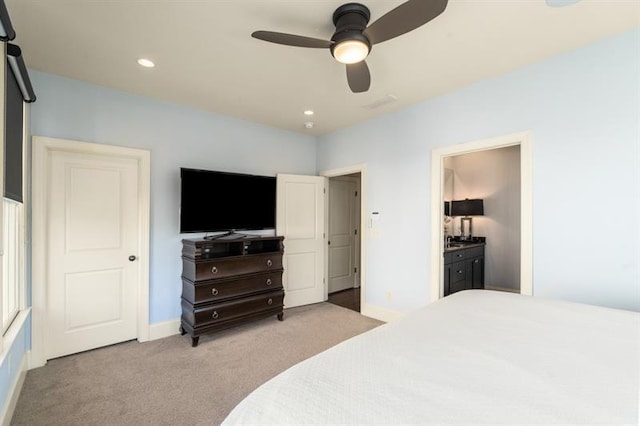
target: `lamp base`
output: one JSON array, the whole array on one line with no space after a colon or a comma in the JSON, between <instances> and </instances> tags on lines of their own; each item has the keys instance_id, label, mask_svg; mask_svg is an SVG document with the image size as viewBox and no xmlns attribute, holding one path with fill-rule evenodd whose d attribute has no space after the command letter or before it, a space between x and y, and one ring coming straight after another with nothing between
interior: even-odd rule
<instances>
[{"instance_id":1,"label":"lamp base","mask_svg":"<svg viewBox=\"0 0 640 426\"><path fill-rule=\"evenodd\" d=\"M471 240L472 238L472 218L470 217L463 217L461 218L460 229L461 233L460 238L462 240Z\"/></svg>"}]
</instances>

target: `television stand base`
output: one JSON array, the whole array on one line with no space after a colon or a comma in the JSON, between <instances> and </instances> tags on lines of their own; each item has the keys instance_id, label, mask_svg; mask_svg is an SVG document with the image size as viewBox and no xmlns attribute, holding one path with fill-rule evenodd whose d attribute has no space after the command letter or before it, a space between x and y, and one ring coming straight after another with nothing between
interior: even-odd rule
<instances>
[{"instance_id":1,"label":"television stand base","mask_svg":"<svg viewBox=\"0 0 640 426\"><path fill-rule=\"evenodd\" d=\"M205 240L225 240L229 239L230 240L247 238L258 237L257 235L246 234L242 233L237 233L234 231L229 231L222 234L204 237Z\"/></svg>"}]
</instances>

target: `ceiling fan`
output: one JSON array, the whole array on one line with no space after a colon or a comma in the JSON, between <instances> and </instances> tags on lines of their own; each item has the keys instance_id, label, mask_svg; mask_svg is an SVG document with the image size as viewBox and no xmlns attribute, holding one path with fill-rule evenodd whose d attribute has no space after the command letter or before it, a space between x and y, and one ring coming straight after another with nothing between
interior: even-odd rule
<instances>
[{"instance_id":1,"label":"ceiling fan","mask_svg":"<svg viewBox=\"0 0 640 426\"><path fill-rule=\"evenodd\" d=\"M298 47L317 48L328 48L335 59L339 62L346 64L347 81L352 92L357 93L365 92L369 89L371 79L369 69L365 61L373 45L386 41L411 31L425 24L439 15L445 10L448 0L409 0L384 15L367 27L370 19L370 11L366 6L358 3L347 3L337 8L333 15L333 20L336 30L330 40L326 40L290 34L268 31L256 31L252 33L252 37L269 42Z\"/></svg>"}]
</instances>

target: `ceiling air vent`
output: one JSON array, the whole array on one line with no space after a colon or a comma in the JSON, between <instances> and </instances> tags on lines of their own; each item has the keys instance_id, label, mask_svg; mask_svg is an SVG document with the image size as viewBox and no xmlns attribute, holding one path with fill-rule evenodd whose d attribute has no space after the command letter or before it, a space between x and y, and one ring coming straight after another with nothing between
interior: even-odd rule
<instances>
[{"instance_id":1,"label":"ceiling air vent","mask_svg":"<svg viewBox=\"0 0 640 426\"><path fill-rule=\"evenodd\" d=\"M362 106L362 108L370 110L372 110L391 103L396 102L398 98L396 96L389 94L388 94L383 97L369 104Z\"/></svg>"}]
</instances>

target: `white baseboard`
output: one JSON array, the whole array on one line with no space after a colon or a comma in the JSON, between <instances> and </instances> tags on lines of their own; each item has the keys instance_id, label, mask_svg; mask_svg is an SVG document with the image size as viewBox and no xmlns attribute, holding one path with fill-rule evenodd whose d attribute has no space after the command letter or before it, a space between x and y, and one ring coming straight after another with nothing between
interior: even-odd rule
<instances>
[{"instance_id":1,"label":"white baseboard","mask_svg":"<svg viewBox=\"0 0 640 426\"><path fill-rule=\"evenodd\" d=\"M30 352L26 352L23 357L18 368L19 368L19 372L16 377L9 391L7 401L0 414L0 424L3 426L9 426L24 382L26 375L29 356Z\"/></svg>"},{"instance_id":2,"label":"white baseboard","mask_svg":"<svg viewBox=\"0 0 640 426\"><path fill-rule=\"evenodd\" d=\"M512 288L501 287L499 286L485 285L485 289L488 290L500 291L507 292L516 293L520 293L520 291Z\"/></svg>"},{"instance_id":3,"label":"white baseboard","mask_svg":"<svg viewBox=\"0 0 640 426\"><path fill-rule=\"evenodd\" d=\"M391 322L400 318L404 316L405 313L398 311L391 310L370 304L364 303L361 307L361 314L365 316L380 320L386 322Z\"/></svg>"},{"instance_id":4,"label":"white baseboard","mask_svg":"<svg viewBox=\"0 0 640 426\"><path fill-rule=\"evenodd\" d=\"M179 318L159 323L150 324L149 329L149 341L160 339L174 335L179 334L180 320Z\"/></svg>"}]
</instances>

